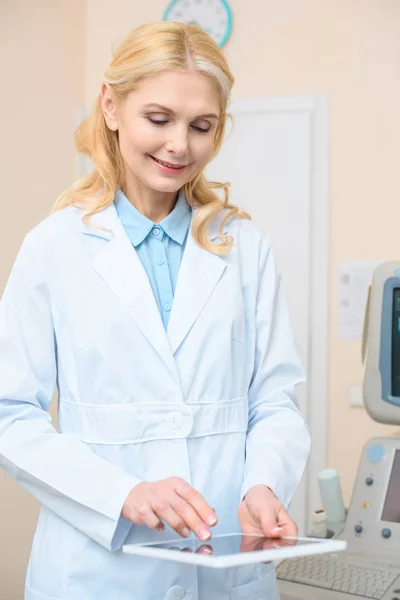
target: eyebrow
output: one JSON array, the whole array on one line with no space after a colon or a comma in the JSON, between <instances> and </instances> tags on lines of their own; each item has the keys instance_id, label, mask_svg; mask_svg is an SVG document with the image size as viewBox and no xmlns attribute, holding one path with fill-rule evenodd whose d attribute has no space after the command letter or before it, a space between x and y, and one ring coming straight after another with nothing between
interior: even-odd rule
<instances>
[{"instance_id":1,"label":"eyebrow","mask_svg":"<svg viewBox=\"0 0 400 600\"><path fill-rule=\"evenodd\" d=\"M171 109L160 104L156 103L149 103L145 105L144 104L144 108L149 108L154 107L160 109L173 115L175 115L175 112ZM205 114L196 116L193 120L197 119L206 118L214 118L218 120L219 119L218 115L217 115L213 113L208 113L210 114Z\"/></svg>"}]
</instances>

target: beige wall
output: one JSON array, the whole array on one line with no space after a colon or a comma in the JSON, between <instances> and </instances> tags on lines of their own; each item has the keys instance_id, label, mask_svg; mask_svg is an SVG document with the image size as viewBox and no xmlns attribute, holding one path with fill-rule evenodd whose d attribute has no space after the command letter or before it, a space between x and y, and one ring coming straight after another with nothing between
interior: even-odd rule
<instances>
[{"instance_id":1,"label":"beige wall","mask_svg":"<svg viewBox=\"0 0 400 600\"><path fill-rule=\"evenodd\" d=\"M359 342L340 341L338 334L338 263L343 260L400 258L397 232L400 219L397 166L400 149L400 121L398 117L400 102L400 5L398 0L260 0L231 0L234 16L234 31L226 49L237 82L234 97L287 95L319 92L329 94L331 115L330 130L331 249L330 270L331 289L329 359L328 463L340 471L345 497L348 501L361 447L367 438L378 434L391 435L395 429L373 423L362 409L348 407L347 400L349 386L360 382L361 374ZM11 80L0 98L3 140L1 155L3 188L2 213L7 223L0 260L1 285L3 285L23 235L44 213L73 177L72 133L76 107L84 101L91 107L100 84L103 70L110 58L111 45L123 38L136 25L161 18L167 0L137 3L130 0L86 0L86 37L83 0L36 1L0 0L1 43L6 48L1 54L3 78ZM23 575L29 551L37 505L4 475L0 473L0 599L21 600Z\"/></svg>"},{"instance_id":2,"label":"beige wall","mask_svg":"<svg viewBox=\"0 0 400 600\"><path fill-rule=\"evenodd\" d=\"M0 294L3 289L11 266L25 233L46 215L58 195L71 183L75 173L75 159L72 134L76 119L76 108L83 103L85 5L79 0L0 0L0 60L1 86L0 101L0 127L2 142L0 148L0 166L2 189L0 200L2 229L0 261ZM39 505L0 469L0 600L22 600L24 579Z\"/></svg>"}]
</instances>

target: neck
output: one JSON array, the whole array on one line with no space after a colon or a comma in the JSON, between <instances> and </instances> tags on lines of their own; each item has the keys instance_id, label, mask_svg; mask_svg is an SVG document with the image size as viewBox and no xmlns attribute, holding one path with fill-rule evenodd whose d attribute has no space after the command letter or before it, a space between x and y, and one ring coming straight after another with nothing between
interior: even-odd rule
<instances>
[{"instance_id":1,"label":"neck","mask_svg":"<svg viewBox=\"0 0 400 600\"><path fill-rule=\"evenodd\" d=\"M178 192L162 192L151 189L132 181L126 181L122 191L134 207L146 217L155 223L161 222L173 209L176 203L178 196Z\"/></svg>"}]
</instances>

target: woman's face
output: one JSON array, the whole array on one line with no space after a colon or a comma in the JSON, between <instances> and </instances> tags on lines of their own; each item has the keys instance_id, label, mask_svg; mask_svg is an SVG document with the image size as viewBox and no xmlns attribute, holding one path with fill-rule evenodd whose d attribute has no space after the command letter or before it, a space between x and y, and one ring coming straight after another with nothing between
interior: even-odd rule
<instances>
[{"instance_id":1,"label":"woman's face","mask_svg":"<svg viewBox=\"0 0 400 600\"><path fill-rule=\"evenodd\" d=\"M107 86L103 85L102 94L103 109L107 124L112 129L118 129L120 149L126 168L126 178L153 190L161 192L175 192L194 177L210 160L214 146L214 139L219 117L219 106L218 97L207 77L196 72L169 71L145 79L137 90L129 94L122 104L115 105L110 96Z\"/></svg>"}]
</instances>

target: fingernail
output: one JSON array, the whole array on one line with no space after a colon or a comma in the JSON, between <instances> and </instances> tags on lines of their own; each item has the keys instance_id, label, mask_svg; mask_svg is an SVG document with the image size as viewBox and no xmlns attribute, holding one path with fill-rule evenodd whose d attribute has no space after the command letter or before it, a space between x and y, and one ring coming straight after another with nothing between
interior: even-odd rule
<instances>
[{"instance_id":1,"label":"fingernail","mask_svg":"<svg viewBox=\"0 0 400 600\"><path fill-rule=\"evenodd\" d=\"M270 531L274 534L279 534L283 532L284 531L282 527L278 527L273 529Z\"/></svg>"},{"instance_id":2,"label":"fingernail","mask_svg":"<svg viewBox=\"0 0 400 600\"><path fill-rule=\"evenodd\" d=\"M201 529L199 532L199 538L203 541L204 541L208 540L211 536L211 532L206 529Z\"/></svg>"},{"instance_id":3,"label":"fingernail","mask_svg":"<svg viewBox=\"0 0 400 600\"><path fill-rule=\"evenodd\" d=\"M185 527L182 531L182 536L184 537L188 537L190 535L190 531L189 528Z\"/></svg>"},{"instance_id":4,"label":"fingernail","mask_svg":"<svg viewBox=\"0 0 400 600\"><path fill-rule=\"evenodd\" d=\"M206 520L207 520L207 522L210 526L214 526L217 522L217 517L215 516L209 515Z\"/></svg>"}]
</instances>

